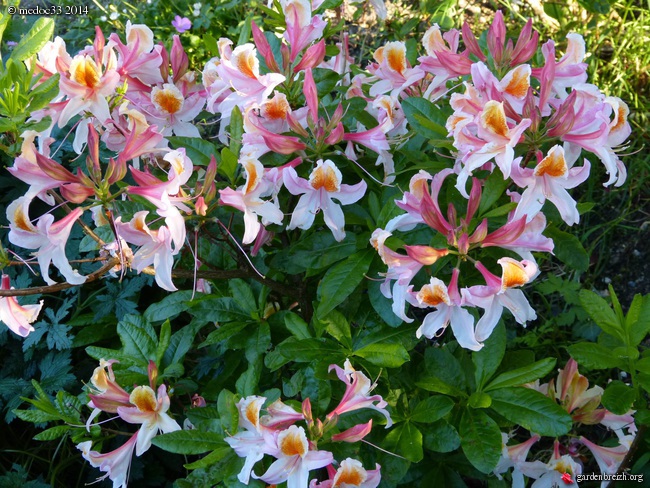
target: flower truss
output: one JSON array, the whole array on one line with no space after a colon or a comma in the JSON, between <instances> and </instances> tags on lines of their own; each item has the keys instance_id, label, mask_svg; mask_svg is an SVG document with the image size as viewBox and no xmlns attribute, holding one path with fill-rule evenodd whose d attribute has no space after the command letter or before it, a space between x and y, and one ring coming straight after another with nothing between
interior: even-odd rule
<instances>
[{"instance_id":1,"label":"flower truss","mask_svg":"<svg viewBox=\"0 0 650 488\"><path fill-rule=\"evenodd\" d=\"M91 379L89 407L94 409L86 424L89 431L93 421L101 412L116 414L126 422L140 425L139 429L133 434L125 444L113 451L104 454L91 450L92 441L86 441L77 445L83 456L93 466L106 473L101 479L108 477L113 483L114 488L126 488L133 451L139 457L151 447L151 439L160 432L166 433L181 430L180 425L168 415L170 403L166 385L161 384L156 393L154 389L157 376L157 368L152 361L149 366L149 385L136 386L129 395L116 381L112 366L117 360L101 360Z\"/></svg>"},{"instance_id":2,"label":"flower truss","mask_svg":"<svg viewBox=\"0 0 650 488\"><path fill-rule=\"evenodd\" d=\"M366 470L359 460L348 458L336 464L332 452L318 449L318 442L360 442L372 429L372 419L364 424L359 424L339 433L333 433L340 415L363 408L371 408L385 416L387 429L392 423L390 415L385 408L387 404L379 395L370 396L371 382L362 372L355 370L347 359L343 368L332 364L330 370L334 369L339 379L346 384L346 391L338 406L327 415L324 422L313 418L310 399L303 400L301 413L277 399L266 408L267 415L259 415L267 399L259 396L251 396L241 399L237 404L239 412L239 425L243 430L224 439L240 457L245 458L244 465L238 476L240 482L248 484L251 476L270 484L277 484L287 481L287 488L307 488L311 470L327 467L328 479L322 482L312 479L309 488L357 487L376 488L381 480L379 464L374 470ZM263 474L259 475L254 472L254 465L266 455L276 459ZM296 424L304 421L305 427Z\"/></svg>"}]
</instances>

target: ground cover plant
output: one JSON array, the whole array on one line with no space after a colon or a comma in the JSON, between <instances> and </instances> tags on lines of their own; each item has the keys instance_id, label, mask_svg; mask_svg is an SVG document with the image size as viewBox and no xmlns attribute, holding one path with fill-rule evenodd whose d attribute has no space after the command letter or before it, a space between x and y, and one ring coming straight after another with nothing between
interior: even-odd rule
<instances>
[{"instance_id":1,"label":"ground cover plant","mask_svg":"<svg viewBox=\"0 0 650 488\"><path fill-rule=\"evenodd\" d=\"M503 4L306 1L181 3L153 0L146 4L89 5L87 15L28 16L16 7L1 14L0 126L4 225L0 234L1 404L4 423L1 486L80 486L97 481L104 486L285 486L292 488L427 486L597 486L592 474L648 480L650 363L650 304L646 258L648 210L647 101L648 13L634 2L527 5Z\"/></svg>"}]
</instances>

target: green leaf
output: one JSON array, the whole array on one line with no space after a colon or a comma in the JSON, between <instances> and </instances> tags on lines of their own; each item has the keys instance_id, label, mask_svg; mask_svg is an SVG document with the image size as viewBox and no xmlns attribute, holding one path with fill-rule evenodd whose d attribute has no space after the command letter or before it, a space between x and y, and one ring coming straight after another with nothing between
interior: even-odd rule
<instances>
[{"instance_id":1,"label":"green leaf","mask_svg":"<svg viewBox=\"0 0 650 488\"><path fill-rule=\"evenodd\" d=\"M615 313L605 300L592 291L586 290L581 290L579 295L580 303L592 320L605 332L610 335L624 339L624 331Z\"/></svg>"},{"instance_id":2,"label":"green leaf","mask_svg":"<svg viewBox=\"0 0 650 488\"><path fill-rule=\"evenodd\" d=\"M464 411L460 422L459 431L462 449L470 463L477 469L482 472L488 474L492 472L496 466L501 456L502 446L502 439L501 432L495 421L491 418L482 410L477 410L469 408Z\"/></svg>"},{"instance_id":3,"label":"green leaf","mask_svg":"<svg viewBox=\"0 0 650 488\"><path fill-rule=\"evenodd\" d=\"M3 35L6 28L11 17L7 14L0 13L0 44L2 41ZM2 61L0 57L0 66L2 66Z\"/></svg>"},{"instance_id":4,"label":"green leaf","mask_svg":"<svg viewBox=\"0 0 650 488\"><path fill-rule=\"evenodd\" d=\"M308 324L298 315L292 312L288 312L284 317L286 328L290 331L292 335L298 339L308 339L312 337L309 328Z\"/></svg>"},{"instance_id":5,"label":"green leaf","mask_svg":"<svg viewBox=\"0 0 650 488\"><path fill-rule=\"evenodd\" d=\"M273 268L282 269L284 273L296 274L311 270L320 270L329 267L354 253L356 249L356 238L354 234L348 233L343 241L337 242L331 233L318 232L310 235L291 247L276 254L271 261Z\"/></svg>"},{"instance_id":6,"label":"green leaf","mask_svg":"<svg viewBox=\"0 0 650 488\"><path fill-rule=\"evenodd\" d=\"M211 156L214 156L219 163L219 154L216 146L208 141L200 138L180 136L171 136L167 137L173 149L185 148L187 157L191 160L194 165L206 166L210 163Z\"/></svg>"},{"instance_id":7,"label":"green leaf","mask_svg":"<svg viewBox=\"0 0 650 488\"><path fill-rule=\"evenodd\" d=\"M402 108L409 123L418 133L428 139L432 139L447 138L448 132L445 127L446 117L443 112L427 99L418 97L411 97L402 101Z\"/></svg>"},{"instance_id":8,"label":"green leaf","mask_svg":"<svg viewBox=\"0 0 650 488\"><path fill-rule=\"evenodd\" d=\"M335 310L333 310L325 316L318 319L318 320L328 333L348 349L352 349L352 340L350 326L344 315Z\"/></svg>"},{"instance_id":9,"label":"green leaf","mask_svg":"<svg viewBox=\"0 0 650 488\"><path fill-rule=\"evenodd\" d=\"M553 226L549 226L545 231L545 235L553 240L554 244L554 252L557 258L572 268L583 272L587 270L589 266L589 256L577 237L573 235L560 230Z\"/></svg>"},{"instance_id":10,"label":"green leaf","mask_svg":"<svg viewBox=\"0 0 650 488\"><path fill-rule=\"evenodd\" d=\"M182 362L187 352L191 349L196 335L201 328L201 325L192 326L188 325L173 334L170 340L170 343L163 356L163 364L167 366Z\"/></svg>"},{"instance_id":11,"label":"green leaf","mask_svg":"<svg viewBox=\"0 0 650 488\"><path fill-rule=\"evenodd\" d=\"M184 290L180 291L174 292L166 296L161 300L149 306L144 314L145 319L150 322L156 322L174 318L181 313L187 310L192 304L188 303L192 296L192 290Z\"/></svg>"},{"instance_id":12,"label":"green leaf","mask_svg":"<svg viewBox=\"0 0 650 488\"><path fill-rule=\"evenodd\" d=\"M223 436L210 432L203 432L199 430L180 430L156 436L152 439L152 443L158 447L169 452L188 455L199 454L209 451L231 447L223 441Z\"/></svg>"},{"instance_id":13,"label":"green leaf","mask_svg":"<svg viewBox=\"0 0 650 488\"><path fill-rule=\"evenodd\" d=\"M650 295L646 295L642 300L638 299L641 295L636 295L628 312L626 319L626 327L629 332L631 346L638 346L650 332Z\"/></svg>"},{"instance_id":14,"label":"green leaf","mask_svg":"<svg viewBox=\"0 0 650 488\"><path fill-rule=\"evenodd\" d=\"M374 250L365 250L354 254L342 262L329 269L320 282L317 293L319 304L316 312L318 317L323 317L336 307L345 301L354 290L362 281L369 268L374 254Z\"/></svg>"},{"instance_id":15,"label":"green leaf","mask_svg":"<svg viewBox=\"0 0 650 488\"><path fill-rule=\"evenodd\" d=\"M466 397L467 395L462 391L438 378L433 376L428 376L430 377L425 377L416 383L417 386L431 392L439 393L456 397Z\"/></svg>"},{"instance_id":16,"label":"green leaf","mask_svg":"<svg viewBox=\"0 0 650 488\"><path fill-rule=\"evenodd\" d=\"M31 113L46 107L49 103L59 92L59 81L60 75L56 73L45 81L39 85L30 92L30 98L31 98L28 109Z\"/></svg>"},{"instance_id":17,"label":"green leaf","mask_svg":"<svg viewBox=\"0 0 650 488\"><path fill-rule=\"evenodd\" d=\"M148 365L149 360L155 360L158 339L153 328L142 316L134 315L126 315L118 324L117 331L124 348L124 353L130 355L133 360Z\"/></svg>"},{"instance_id":18,"label":"green leaf","mask_svg":"<svg viewBox=\"0 0 650 488\"><path fill-rule=\"evenodd\" d=\"M455 402L446 396L431 396L423 401L419 402L413 410L410 417L411 421L423 423L432 423L437 421L449 413L455 405Z\"/></svg>"},{"instance_id":19,"label":"green leaf","mask_svg":"<svg viewBox=\"0 0 650 488\"><path fill-rule=\"evenodd\" d=\"M60 425L45 430L41 432L33 437L34 440L43 441L50 441L61 437L70 431L70 426L66 425Z\"/></svg>"},{"instance_id":20,"label":"green leaf","mask_svg":"<svg viewBox=\"0 0 650 488\"><path fill-rule=\"evenodd\" d=\"M486 382L497 370L504 356L506 343L505 327L502 321L499 322L489 337L484 342L484 346L481 350L472 353L472 360L476 366L475 375L477 390L481 390Z\"/></svg>"},{"instance_id":21,"label":"green leaf","mask_svg":"<svg viewBox=\"0 0 650 488\"><path fill-rule=\"evenodd\" d=\"M222 322L239 321L250 322L252 319L251 314L238 307L235 300L229 297L219 297L212 295L194 301L189 311L196 318L193 320L201 323L216 322Z\"/></svg>"},{"instance_id":22,"label":"green leaf","mask_svg":"<svg viewBox=\"0 0 650 488\"><path fill-rule=\"evenodd\" d=\"M54 19L47 17L39 17L27 34L21 38L11 54L11 58L16 61L23 61L29 58L38 52L52 37L54 30Z\"/></svg>"},{"instance_id":23,"label":"green leaf","mask_svg":"<svg viewBox=\"0 0 650 488\"><path fill-rule=\"evenodd\" d=\"M620 361L612 353L610 349L597 343L593 343L583 342L566 347L572 358L582 367L589 369L611 369L619 366Z\"/></svg>"},{"instance_id":24,"label":"green leaf","mask_svg":"<svg viewBox=\"0 0 650 488\"><path fill-rule=\"evenodd\" d=\"M503 373L498 376L484 388L485 392L495 389L514 386L519 386L536 380L543 377L551 372L556 363L556 358L546 358L529 365L509 371Z\"/></svg>"},{"instance_id":25,"label":"green leaf","mask_svg":"<svg viewBox=\"0 0 650 488\"><path fill-rule=\"evenodd\" d=\"M250 315L257 311L257 302L251 289L250 285L241 279L232 279L227 283L231 292L232 298L239 308Z\"/></svg>"},{"instance_id":26,"label":"green leaf","mask_svg":"<svg viewBox=\"0 0 650 488\"><path fill-rule=\"evenodd\" d=\"M377 366L389 368L397 368L399 367L410 359L408 352L402 344L385 344L375 343L364 347L358 350L354 351L354 355L365 359L371 363Z\"/></svg>"},{"instance_id":27,"label":"green leaf","mask_svg":"<svg viewBox=\"0 0 650 488\"><path fill-rule=\"evenodd\" d=\"M242 397L246 397L252 395L258 387L259 382L262 369L263 362L261 357L258 358L250 362L247 370L243 372L236 382L236 390Z\"/></svg>"},{"instance_id":28,"label":"green leaf","mask_svg":"<svg viewBox=\"0 0 650 488\"><path fill-rule=\"evenodd\" d=\"M276 351L289 360L297 362L310 362L317 359L325 361L330 361L338 363L342 361L345 355L341 349L340 345L329 339L307 339L303 340L285 340L276 347Z\"/></svg>"},{"instance_id":29,"label":"green leaf","mask_svg":"<svg viewBox=\"0 0 650 488\"><path fill-rule=\"evenodd\" d=\"M566 434L571 428L573 423L570 415L557 403L541 393L535 390L523 387L511 387L494 390L490 393L492 399L491 408L507 419L543 436L551 436L555 437Z\"/></svg>"},{"instance_id":30,"label":"green leaf","mask_svg":"<svg viewBox=\"0 0 650 488\"><path fill-rule=\"evenodd\" d=\"M446 383L460 390L465 390L467 386L465 374L459 360L450 352L448 347L444 346L441 348L428 348L425 352L425 363L426 371L429 376L434 376L440 379Z\"/></svg>"},{"instance_id":31,"label":"green leaf","mask_svg":"<svg viewBox=\"0 0 650 488\"><path fill-rule=\"evenodd\" d=\"M501 171L497 167L488 177L482 191L481 200L479 206L479 216L484 217L486 212L490 211L493 205L498 201L510 184L510 179L504 179Z\"/></svg>"},{"instance_id":32,"label":"green leaf","mask_svg":"<svg viewBox=\"0 0 650 488\"><path fill-rule=\"evenodd\" d=\"M631 409L633 404L637 397L637 391L620 381L616 380L608 384L602 396L601 400L604 407L608 410L617 415L624 415Z\"/></svg>"},{"instance_id":33,"label":"green leaf","mask_svg":"<svg viewBox=\"0 0 650 488\"><path fill-rule=\"evenodd\" d=\"M474 408L480 409L487 408L491 406L492 401L491 397L487 393L479 392L475 392L468 398L468 405Z\"/></svg>"},{"instance_id":34,"label":"green leaf","mask_svg":"<svg viewBox=\"0 0 650 488\"><path fill-rule=\"evenodd\" d=\"M389 451L402 456L412 462L418 462L423 459L422 438L422 434L419 429L407 421L393 428L386 437L384 444L384 448Z\"/></svg>"},{"instance_id":35,"label":"green leaf","mask_svg":"<svg viewBox=\"0 0 650 488\"><path fill-rule=\"evenodd\" d=\"M498 207L487 212L482 217L486 218L490 218L499 217L507 214L514 209L518 204L514 202L511 202Z\"/></svg>"},{"instance_id":36,"label":"green leaf","mask_svg":"<svg viewBox=\"0 0 650 488\"><path fill-rule=\"evenodd\" d=\"M16 409L12 411L16 416L22 420L29 422L36 423L41 423L56 420L60 420L60 415L34 409L28 410L20 410Z\"/></svg>"},{"instance_id":37,"label":"green leaf","mask_svg":"<svg viewBox=\"0 0 650 488\"><path fill-rule=\"evenodd\" d=\"M159 340L156 351L156 365L161 365L162 359L166 351L169 346L171 338L171 326L168 318L161 326Z\"/></svg>"},{"instance_id":38,"label":"green leaf","mask_svg":"<svg viewBox=\"0 0 650 488\"><path fill-rule=\"evenodd\" d=\"M202 343L198 346L199 348L218 343L230 338L252 324L248 322L230 322L218 327L218 329L210 333Z\"/></svg>"},{"instance_id":39,"label":"green leaf","mask_svg":"<svg viewBox=\"0 0 650 488\"><path fill-rule=\"evenodd\" d=\"M453 451L459 448L461 444L461 440L456 429L445 420L441 419L429 425L423 426L424 439L423 442L425 448L432 451L444 453Z\"/></svg>"},{"instance_id":40,"label":"green leaf","mask_svg":"<svg viewBox=\"0 0 650 488\"><path fill-rule=\"evenodd\" d=\"M642 359L636 362L636 369L641 372L650 374L650 356Z\"/></svg>"},{"instance_id":41,"label":"green leaf","mask_svg":"<svg viewBox=\"0 0 650 488\"><path fill-rule=\"evenodd\" d=\"M229 132L230 140L229 149L232 154L238 157L242 146L243 124L243 119L241 111L237 105L232 109L229 127L230 131Z\"/></svg>"},{"instance_id":42,"label":"green leaf","mask_svg":"<svg viewBox=\"0 0 650 488\"><path fill-rule=\"evenodd\" d=\"M227 444L226 446L216 449L197 461L190 463L185 464L184 467L191 470L196 469L205 468L221 460L229 454L233 452L231 447Z\"/></svg>"},{"instance_id":43,"label":"green leaf","mask_svg":"<svg viewBox=\"0 0 650 488\"><path fill-rule=\"evenodd\" d=\"M221 161L218 167L218 172L226 176L231 183L234 183L237 170L238 166L238 158L229 148L225 147L221 151Z\"/></svg>"}]
</instances>

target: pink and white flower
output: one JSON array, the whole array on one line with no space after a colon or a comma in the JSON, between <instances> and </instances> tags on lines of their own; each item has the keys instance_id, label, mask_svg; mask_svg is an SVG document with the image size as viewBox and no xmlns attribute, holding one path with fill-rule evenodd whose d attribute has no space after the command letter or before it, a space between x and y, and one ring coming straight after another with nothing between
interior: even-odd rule
<instances>
[{"instance_id":1,"label":"pink and white flower","mask_svg":"<svg viewBox=\"0 0 650 488\"><path fill-rule=\"evenodd\" d=\"M0 296L0 320L15 333L22 337L26 337L35 330L31 324L36 320L43 305L43 300L36 304L21 306L15 297L4 297ZM0 290L11 290L10 276L2 274L0 286Z\"/></svg>"},{"instance_id":2,"label":"pink and white flower","mask_svg":"<svg viewBox=\"0 0 650 488\"><path fill-rule=\"evenodd\" d=\"M339 205L332 200L337 199L342 205L353 204L361 198L365 193L367 185L363 180L355 185L342 184L342 174L331 160L318 160L316 166L311 173L308 180L298 177L294 168L288 167L283 172L284 183L289 192L295 195L301 195L297 205L292 214L291 221L287 229L309 229L313 223L317 212L322 210L325 223L332 232L337 241L341 241L345 238L344 224L345 226L344 215Z\"/></svg>"},{"instance_id":3,"label":"pink and white flower","mask_svg":"<svg viewBox=\"0 0 650 488\"><path fill-rule=\"evenodd\" d=\"M117 449L108 453L102 454L96 451L92 451L92 441L82 442L76 446L82 452L82 456L94 467L96 467L107 474L97 480L99 481L108 477L113 483L113 488L127 488L128 477L132 458L133 451L137 442L137 434L134 434L127 442Z\"/></svg>"}]
</instances>

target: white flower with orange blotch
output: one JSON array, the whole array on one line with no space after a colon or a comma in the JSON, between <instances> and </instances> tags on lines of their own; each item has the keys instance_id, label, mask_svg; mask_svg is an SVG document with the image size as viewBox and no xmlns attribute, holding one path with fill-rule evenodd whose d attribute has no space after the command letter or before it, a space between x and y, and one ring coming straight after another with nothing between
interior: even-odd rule
<instances>
[{"instance_id":1,"label":"white flower with orange blotch","mask_svg":"<svg viewBox=\"0 0 650 488\"><path fill-rule=\"evenodd\" d=\"M536 314L528 302L522 291L514 288L521 286L531 281L537 273L538 269L535 263L525 260L520 262L511 258L503 257L496 262L502 266L502 274L501 279L493 274L481 263L477 261L476 266L482 274L486 281L486 286L474 286L461 290L464 302L484 309L485 313L477 323L475 332L477 340L482 342L488 338L496 326L505 308L511 311L517 322L525 326L528 321L536 319Z\"/></svg>"},{"instance_id":2,"label":"white flower with orange blotch","mask_svg":"<svg viewBox=\"0 0 650 488\"><path fill-rule=\"evenodd\" d=\"M464 197L468 198L465 184L471 173L493 159L505 178L509 178L514 160L514 146L518 143L524 132L531 124L531 119L523 119L511 128L508 124L503 103L491 100L485 104L478 118L477 136L482 145L475 151L469 152L462 157L462 167L458 174L456 187Z\"/></svg>"},{"instance_id":3,"label":"white flower with orange blotch","mask_svg":"<svg viewBox=\"0 0 650 488\"><path fill-rule=\"evenodd\" d=\"M258 476L253 473L253 477L264 481L269 484L277 484L287 481L287 488L304 488L308 486L309 480L309 471L327 466L333 462L333 454L328 451L322 451L310 449L310 445L303 427L293 425L278 433L275 438L272 454L277 459L262 476Z\"/></svg>"},{"instance_id":4,"label":"white flower with orange blotch","mask_svg":"<svg viewBox=\"0 0 650 488\"><path fill-rule=\"evenodd\" d=\"M284 37L290 46L290 61L294 62L300 52L322 36L323 31L327 24L327 22L323 20L321 15L312 15L312 0L281 0L280 2L286 23L286 28Z\"/></svg>"},{"instance_id":5,"label":"white flower with orange blotch","mask_svg":"<svg viewBox=\"0 0 650 488\"><path fill-rule=\"evenodd\" d=\"M160 67L163 61L160 48L154 45L154 38L153 33L149 27L143 24L132 24L129 19L126 24L126 45L122 43L117 33L112 33L109 38L109 43L114 44L118 52L117 65L117 70L121 77L128 82L128 91L148 91L150 86L163 82Z\"/></svg>"},{"instance_id":6,"label":"white flower with orange blotch","mask_svg":"<svg viewBox=\"0 0 650 488\"><path fill-rule=\"evenodd\" d=\"M43 305L43 300L36 304L21 306L18 302L15 297L0 297L0 320L15 333L22 337L26 337L35 330L31 324L36 320ZM2 274L0 286L0 290L11 290L10 276Z\"/></svg>"},{"instance_id":7,"label":"white flower with orange blotch","mask_svg":"<svg viewBox=\"0 0 650 488\"><path fill-rule=\"evenodd\" d=\"M108 477L113 483L113 488L127 488L128 479L133 451L137 442L137 434L134 434L128 441L116 450L103 454L92 450L92 441L82 442L76 446L82 453L83 458L87 460L94 467L98 468L107 474L97 480L100 481Z\"/></svg>"},{"instance_id":8,"label":"white flower with orange blotch","mask_svg":"<svg viewBox=\"0 0 650 488\"><path fill-rule=\"evenodd\" d=\"M418 338L424 336L430 339L439 337L450 324L454 335L461 347L476 351L480 350L484 345L477 340L474 325L474 317L465 309L461 307L464 303L458 290L458 282L459 270L455 267L448 287L441 279L431 278L429 283L423 286L413 298L413 291L407 297L412 305L422 308L433 307L437 309L427 315L416 332Z\"/></svg>"},{"instance_id":9,"label":"white flower with orange blotch","mask_svg":"<svg viewBox=\"0 0 650 488\"><path fill-rule=\"evenodd\" d=\"M526 215L527 221L531 221L541 209L547 199L555 205L564 221L570 226L579 222L579 214L575 202L566 190L575 187L585 181L589 175L590 165L586 159L583 167L571 167L571 162L566 162L564 149L558 145L554 145L548 152L547 156L540 161L535 168L522 168L515 164L512 169L511 177L516 184L525 189L518 204L513 218L517 219Z\"/></svg>"},{"instance_id":10,"label":"white flower with orange blotch","mask_svg":"<svg viewBox=\"0 0 650 488\"><path fill-rule=\"evenodd\" d=\"M285 77L278 73L261 74L255 46L249 43L238 46L232 51L230 46L232 42L223 38L219 43L221 61L214 67L219 79L227 81L232 91L227 94L215 108L217 112L221 112L221 127L227 127L233 108L237 105L243 113L247 108L254 104L261 105L270 95L277 85L285 81Z\"/></svg>"},{"instance_id":11,"label":"white flower with orange blotch","mask_svg":"<svg viewBox=\"0 0 650 488\"><path fill-rule=\"evenodd\" d=\"M389 42L375 51L374 56L376 63L372 63L368 68L371 73L380 80L370 87L369 93L372 98L389 92L393 96L398 96L405 90L422 79L425 75L424 71L418 67L412 68L409 63L406 57L406 46L404 42L398 41Z\"/></svg>"},{"instance_id":12,"label":"white flower with orange blotch","mask_svg":"<svg viewBox=\"0 0 650 488\"><path fill-rule=\"evenodd\" d=\"M156 394L150 386L138 386L131 392L129 400L135 407L126 407L122 406L117 408L118 415L124 420L130 423L137 424L141 424L141 428L137 431L136 455L139 456L150 448L153 437L159 432L167 433L179 430L181 430L181 426L166 413L169 409L170 405L170 400L165 385L161 385Z\"/></svg>"},{"instance_id":13,"label":"white flower with orange blotch","mask_svg":"<svg viewBox=\"0 0 650 488\"><path fill-rule=\"evenodd\" d=\"M111 117L107 98L115 94L115 90L119 82L120 76L116 69L117 61L114 51L109 47L104 47L104 38L99 27L96 27L96 35L94 55L81 53L75 56L68 65L63 57L58 57L56 66L60 76L59 84L61 92L67 96L67 102L61 112L58 123L61 128L69 122L71 118L85 111L89 112L102 123Z\"/></svg>"},{"instance_id":14,"label":"white flower with orange blotch","mask_svg":"<svg viewBox=\"0 0 650 488\"><path fill-rule=\"evenodd\" d=\"M86 423L86 428L89 431L93 421L102 411L115 414L118 407L126 407L130 406L130 394L125 391L117 382L111 365L120 362L116 360L109 360L101 359L99 367L95 368L91 380L92 387L88 396L90 399L88 406L94 409Z\"/></svg>"},{"instance_id":15,"label":"white flower with orange blotch","mask_svg":"<svg viewBox=\"0 0 650 488\"><path fill-rule=\"evenodd\" d=\"M224 440L235 451L238 456L245 458L244 465L237 477L241 483L248 484L255 463L261 460L265 454L271 454L273 451L273 440L272 438L274 430L266 427L260 423L260 411L266 399L265 397L255 396L251 396L243 398L236 404L239 411L239 426L246 430L237 433L233 436L225 437Z\"/></svg>"},{"instance_id":16,"label":"white flower with orange blotch","mask_svg":"<svg viewBox=\"0 0 650 488\"><path fill-rule=\"evenodd\" d=\"M145 221L148 211L141 211L136 213L130 223L123 223L120 216L114 221L119 236L128 242L140 247L133 257L132 265L139 273L152 264L156 272L155 276L156 282L161 288L170 291L176 290L171 278L171 272L173 264L173 257L180 249L172 250L172 234L166 226L162 226L155 230L150 230Z\"/></svg>"},{"instance_id":17,"label":"white flower with orange blotch","mask_svg":"<svg viewBox=\"0 0 650 488\"><path fill-rule=\"evenodd\" d=\"M345 226L344 215L339 205L332 200L337 199L342 206L352 204L362 198L366 191L368 185L363 180L355 185L342 184L342 174L331 160L318 160L316 166L310 175L309 180L298 177L294 168L288 167L283 172L284 183L289 192L295 195L301 195L297 205L292 214L291 221L287 229L309 229L313 223L317 212L322 210L325 223L332 232L337 241L341 241L345 238L344 224Z\"/></svg>"},{"instance_id":18,"label":"white flower with orange blotch","mask_svg":"<svg viewBox=\"0 0 650 488\"><path fill-rule=\"evenodd\" d=\"M199 92L187 93L183 86L179 87L172 83L166 83L152 88L150 98L150 105L145 102L145 106L149 107L150 121L158 126L161 134L168 136L172 134L185 137L200 137L198 129L192 121L200 112L205 104L205 97Z\"/></svg>"},{"instance_id":19,"label":"white flower with orange blotch","mask_svg":"<svg viewBox=\"0 0 650 488\"><path fill-rule=\"evenodd\" d=\"M533 435L527 441L514 445L507 445L509 438L508 434L502 432L502 453L501 458L493 471L499 480L503 479L501 475L513 467L512 476L512 488L525 488L524 472L528 472L532 469L545 469L546 466L540 461L526 461L530 448L540 439L540 435Z\"/></svg>"},{"instance_id":20,"label":"white flower with orange blotch","mask_svg":"<svg viewBox=\"0 0 650 488\"><path fill-rule=\"evenodd\" d=\"M333 468L328 467L328 471L330 475L330 479L318 483L315 479L310 482L309 488L376 488L379 484L381 480L381 466L377 464L375 470L366 470L360 461L352 458L347 458L341 462L339 467L335 472Z\"/></svg>"},{"instance_id":21,"label":"white flower with orange blotch","mask_svg":"<svg viewBox=\"0 0 650 488\"><path fill-rule=\"evenodd\" d=\"M236 190L229 188L219 190L221 204L236 208L244 213L245 232L242 242L247 245L255 240L261 229L261 225L267 225L271 223L282 224L283 214L279 207L272 201L266 201L261 198L270 195L273 191L273 185L264 178L265 172L261 163L257 159L247 158L240 161L246 172L246 184ZM262 224L258 221L258 217L262 217Z\"/></svg>"},{"instance_id":22,"label":"white flower with orange blotch","mask_svg":"<svg viewBox=\"0 0 650 488\"><path fill-rule=\"evenodd\" d=\"M10 225L9 240L12 244L29 249L37 249L36 255L43 278L50 285L57 283L49 277L49 268L52 263L65 278L68 283L77 285L86 282L86 277L73 270L65 254L65 248L71 229L75 222L83 213L83 208L77 208L60 220L54 223L54 215L46 214L39 218L36 227L32 224L29 218L29 206L31 202L31 198L24 196L11 203L7 208L6 214Z\"/></svg>"},{"instance_id":23,"label":"white flower with orange blotch","mask_svg":"<svg viewBox=\"0 0 650 488\"><path fill-rule=\"evenodd\" d=\"M373 409L382 414L386 419L386 428L389 428L393 423L389 412L384 408L389 404L379 395L369 395L374 386L368 377L360 371L355 370L347 358L342 368L335 364L330 365L328 369L330 371L334 370L339 379L346 384L346 390L343 397L337 407L327 415L327 419L330 420L345 413L365 408Z\"/></svg>"}]
</instances>

